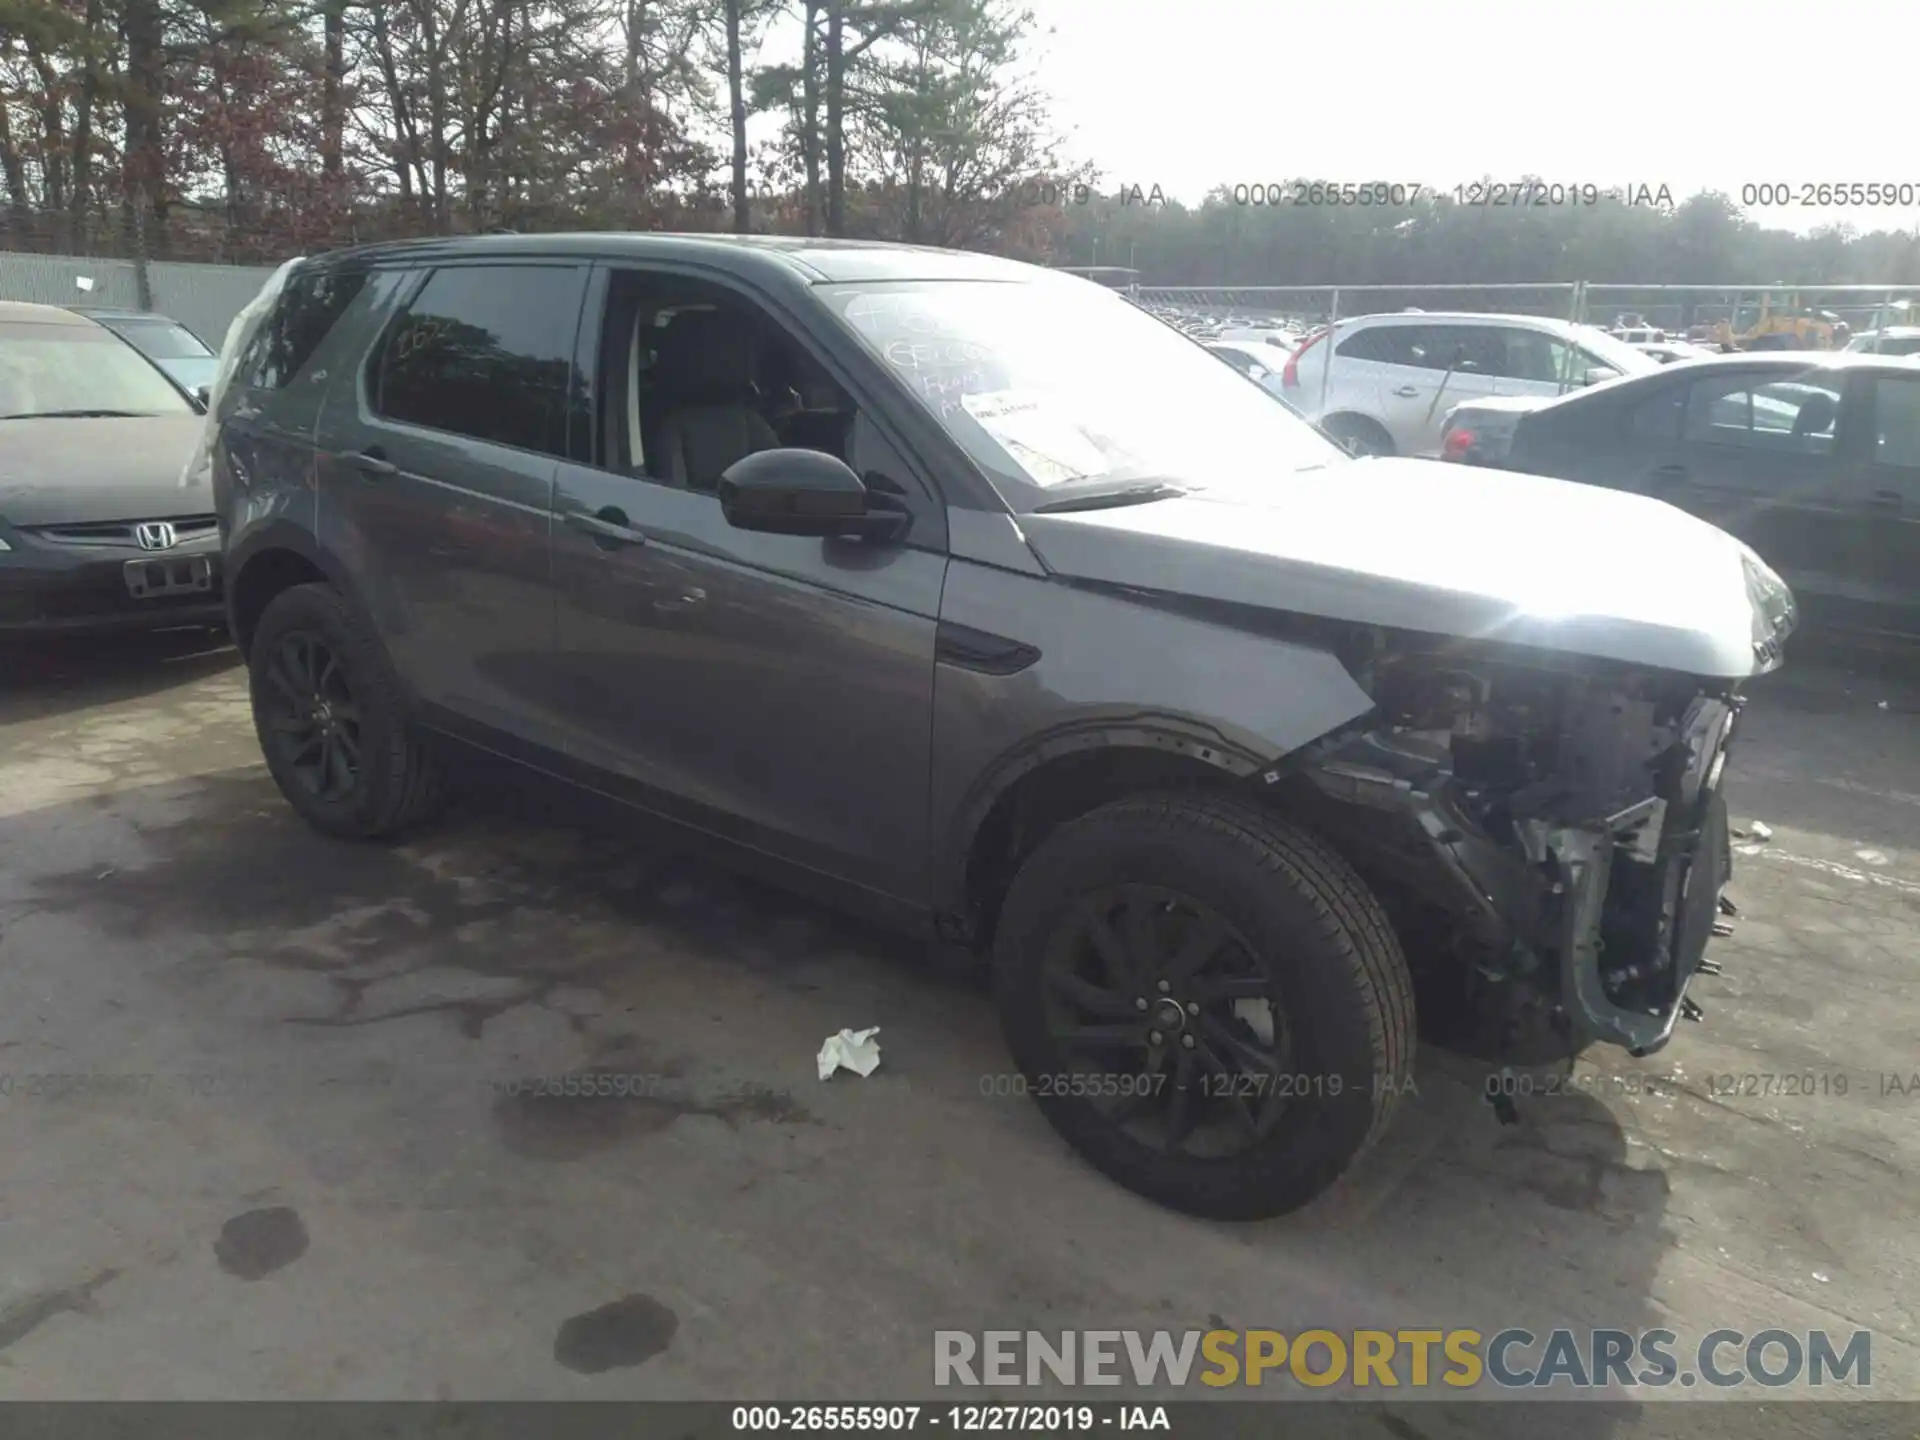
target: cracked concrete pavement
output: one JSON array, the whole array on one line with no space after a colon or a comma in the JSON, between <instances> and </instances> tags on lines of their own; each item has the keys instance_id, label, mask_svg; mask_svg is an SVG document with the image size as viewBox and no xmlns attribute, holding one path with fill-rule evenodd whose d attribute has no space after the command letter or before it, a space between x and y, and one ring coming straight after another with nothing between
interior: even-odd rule
<instances>
[{"instance_id":1,"label":"cracked concrete pavement","mask_svg":"<svg viewBox=\"0 0 1920 1440\"><path fill-rule=\"evenodd\" d=\"M5 653L0 691L0 1075L0 1398L904 1398L930 1395L934 1329L1455 1326L1873 1329L1875 1395L1920 1399L1915 1271L1920 1261L1920 1005L1908 983L1920 927L1920 686L1912 665L1797 666L1761 684L1735 765L1733 809L1773 828L1737 858L1738 928L1695 993L1708 1014L1658 1057L1586 1056L1566 1092L1521 1103L1519 1126L1500 1127L1479 1097L1477 1071L1427 1051L1394 1132L1332 1194L1289 1220L1242 1227L1196 1223L1135 1200L1077 1162L1025 1100L992 1093L1009 1068L987 1001L964 965L627 839L573 829L500 797L475 797L429 833L401 846L340 846L309 833L283 805L260 765L235 656L192 636ZM819 1083L812 1057L831 1031L880 1025L880 1070ZM571 1073L612 1094L550 1099L523 1082ZM1628 1432L1571 1407L1566 1435Z\"/></svg>"}]
</instances>

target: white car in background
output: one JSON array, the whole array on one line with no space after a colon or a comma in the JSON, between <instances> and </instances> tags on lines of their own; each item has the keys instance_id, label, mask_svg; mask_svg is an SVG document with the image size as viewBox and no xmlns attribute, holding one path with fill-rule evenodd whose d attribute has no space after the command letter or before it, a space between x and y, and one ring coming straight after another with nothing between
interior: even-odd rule
<instances>
[{"instance_id":1,"label":"white car in background","mask_svg":"<svg viewBox=\"0 0 1920 1440\"><path fill-rule=\"evenodd\" d=\"M1356 454L1439 456L1443 422L1454 404L1490 396L1555 396L1593 383L1661 369L1661 362L1599 329L1550 318L1502 314L1401 313L1356 317L1310 338L1282 368L1282 394Z\"/></svg>"},{"instance_id":2,"label":"white car in background","mask_svg":"<svg viewBox=\"0 0 1920 1440\"><path fill-rule=\"evenodd\" d=\"M1906 326L1894 326L1879 330L1871 330L1854 336L1845 347L1849 352L1904 356L1920 354L1920 327Z\"/></svg>"},{"instance_id":3,"label":"white car in background","mask_svg":"<svg viewBox=\"0 0 1920 1440\"><path fill-rule=\"evenodd\" d=\"M1682 340L1669 339L1665 341L1637 343L1633 346L1663 364L1670 364L1677 361L1704 358L1720 352Z\"/></svg>"},{"instance_id":4,"label":"white car in background","mask_svg":"<svg viewBox=\"0 0 1920 1440\"><path fill-rule=\"evenodd\" d=\"M1261 344L1291 353L1301 338L1296 332L1284 328L1272 327L1234 327L1230 326L1219 331L1216 339L1229 342Z\"/></svg>"},{"instance_id":5,"label":"white car in background","mask_svg":"<svg viewBox=\"0 0 1920 1440\"><path fill-rule=\"evenodd\" d=\"M1205 342L1208 349L1238 370L1277 395L1282 392L1281 371L1292 353L1267 343L1258 341L1211 340Z\"/></svg>"}]
</instances>

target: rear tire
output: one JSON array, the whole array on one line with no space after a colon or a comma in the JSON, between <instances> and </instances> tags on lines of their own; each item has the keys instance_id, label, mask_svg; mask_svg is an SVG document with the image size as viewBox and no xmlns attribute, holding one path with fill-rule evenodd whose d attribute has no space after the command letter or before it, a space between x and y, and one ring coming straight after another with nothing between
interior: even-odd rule
<instances>
[{"instance_id":1,"label":"rear tire","mask_svg":"<svg viewBox=\"0 0 1920 1440\"><path fill-rule=\"evenodd\" d=\"M1065 824L1045 839L1016 874L1001 911L994 956L997 1003L1012 1055L1046 1118L1091 1164L1131 1190L1179 1211L1214 1219L1253 1220L1285 1214L1319 1195L1379 1136L1411 1080L1415 1041L1413 984L1397 938L1377 898L1328 845L1249 801L1203 791L1127 797ZM1150 957L1124 974L1109 955ZM1190 961L1217 934L1210 962Z\"/></svg>"},{"instance_id":2,"label":"rear tire","mask_svg":"<svg viewBox=\"0 0 1920 1440\"><path fill-rule=\"evenodd\" d=\"M1351 415L1337 415L1325 421L1323 428L1354 455L1392 457L1398 452L1390 435L1377 423L1363 416Z\"/></svg>"},{"instance_id":3,"label":"rear tire","mask_svg":"<svg viewBox=\"0 0 1920 1440\"><path fill-rule=\"evenodd\" d=\"M407 721L398 681L379 639L336 590L322 583L307 583L284 590L268 604L255 628L248 656L250 693L255 726L270 773L288 802L314 829L336 838L369 839L393 835L426 821L443 802L438 767Z\"/></svg>"}]
</instances>

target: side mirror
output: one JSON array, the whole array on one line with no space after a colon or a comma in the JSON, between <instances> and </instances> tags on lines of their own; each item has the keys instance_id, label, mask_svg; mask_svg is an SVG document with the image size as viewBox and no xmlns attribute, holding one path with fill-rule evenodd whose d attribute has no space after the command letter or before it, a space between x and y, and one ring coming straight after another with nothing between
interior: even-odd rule
<instances>
[{"instance_id":1,"label":"side mirror","mask_svg":"<svg viewBox=\"0 0 1920 1440\"><path fill-rule=\"evenodd\" d=\"M1619 377L1620 372L1608 367L1591 367L1584 372L1581 383L1586 387Z\"/></svg>"},{"instance_id":2,"label":"side mirror","mask_svg":"<svg viewBox=\"0 0 1920 1440\"><path fill-rule=\"evenodd\" d=\"M867 486L842 460L821 451L780 447L746 456L722 472L716 491L725 519L736 528L755 532L825 538L892 539L903 530L911 517L891 507L876 509Z\"/></svg>"},{"instance_id":3,"label":"side mirror","mask_svg":"<svg viewBox=\"0 0 1920 1440\"><path fill-rule=\"evenodd\" d=\"M195 387L192 392L192 397L204 412L210 408L211 402L211 387L203 384Z\"/></svg>"}]
</instances>

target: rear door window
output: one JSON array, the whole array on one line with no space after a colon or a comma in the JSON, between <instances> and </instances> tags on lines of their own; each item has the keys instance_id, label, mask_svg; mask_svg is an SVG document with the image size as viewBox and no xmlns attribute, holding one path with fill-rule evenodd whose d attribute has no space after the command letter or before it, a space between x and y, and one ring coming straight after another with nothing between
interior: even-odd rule
<instances>
[{"instance_id":1,"label":"rear door window","mask_svg":"<svg viewBox=\"0 0 1920 1440\"><path fill-rule=\"evenodd\" d=\"M1800 376L1791 380L1767 381L1752 374L1698 379L1692 386L1686 410L1685 435L1689 442L1721 446L1759 448L1784 453L1827 455L1833 449L1840 402L1839 382L1818 376Z\"/></svg>"},{"instance_id":2,"label":"rear door window","mask_svg":"<svg viewBox=\"0 0 1920 1440\"><path fill-rule=\"evenodd\" d=\"M1873 417L1870 457L1871 465L1903 472L1909 499L1920 503L1920 378L1877 377L1872 382L1870 413Z\"/></svg>"},{"instance_id":3,"label":"rear door window","mask_svg":"<svg viewBox=\"0 0 1920 1440\"><path fill-rule=\"evenodd\" d=\"M1506 330L1494 327L1471 325L1437 325L1426 328L1423 338L1423 366L1442 371L1452 370L1462 374L1496 377L1506 363Z\"/></svg>"},{"instance_id":4,"label":"rear door window","mask_svg":"<svg viewBox=\"0 0 1920 1440\"><path fill-rule=\"evenodd\" d=\"M1337 352L1342 358L1359 359L1440 372L1453 369L1466 373L1493 375L1504 360L1502 333L1490 327L1468 325L1398 324L1369 327L1341 341Z\"/></svg>"},{"instance_id":5,"label":"rear door window","mask_svg":"<svg viewBox=\"0 0 1920 1440\"><path fill-rule=\"evenodd\" d=\"M1426 348L1423 342L1424 327L1408 325L1379 325L1360 330L1338 342L1337 353L1339 358L1418 367L1426 365Z\"/></svg>"},{"instance_id":6,"label":"rear door window","mask_svg":"<svg viewBox=\"0 0 1920 1440\"><path fill-rule=\"evenodd\" d=\"M587 271L577 266L471 265L436 269L389 330L368 378L373 410L383 418L565 459L575 337Z\"/></svg>"}]
</instances>

